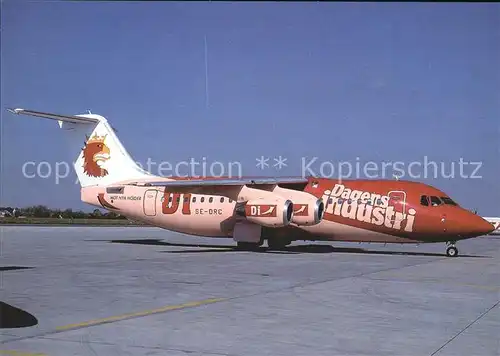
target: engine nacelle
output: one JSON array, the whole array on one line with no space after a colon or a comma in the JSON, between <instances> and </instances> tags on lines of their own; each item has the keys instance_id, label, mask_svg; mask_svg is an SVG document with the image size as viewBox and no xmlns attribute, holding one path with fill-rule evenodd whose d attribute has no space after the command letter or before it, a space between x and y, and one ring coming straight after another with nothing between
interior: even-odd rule
<instances>
[{"instance_id":1,"label":"engine nacelle","mask_svg":"<svg viewBox=\"0 0 500 356\"><path fill-rule=\"evenodd\" d=\"M271 227L283 227L288 225L292 221L293 215L293 204L291 200L276 196L276 198L266 198L250 200L240 207L236 208L236 213L241 216L243 216L249 221L262 226Z\"/></svg>"},{"instance_id":2,"label":"engine nacelle","mask_svg":"<svg viewBox=\"0 0 500 356\"><path fill-rule=\"evenodd\" d=\"M319 224L323 218L324 212L324 203L322 199L319 199L313 195L306 192L278 187L274 187L273 193L274 193L292 200L294 208L294 214L291 222L301 226L307 226Z\"/></svg>"}]
</instances>

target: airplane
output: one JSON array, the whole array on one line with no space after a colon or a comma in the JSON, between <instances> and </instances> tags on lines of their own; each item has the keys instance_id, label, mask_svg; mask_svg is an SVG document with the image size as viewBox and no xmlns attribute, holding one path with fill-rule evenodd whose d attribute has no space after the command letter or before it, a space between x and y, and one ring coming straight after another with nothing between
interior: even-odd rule
<instances>
[{"instance_id":1,"label":"airplane","mask_svg":"<svg viewBox=\"0 0 500 356\"><path fill-rule=\"evenodd\" d=\"M490 232L489 235L500 235L500 217L483 217L483 219L491 223L494 227L494 231Z\"/></svg>"},{"instance_id":2,"label":"airplane","mask_svg":"<svg viewBox=\"0 0 500 356\"><path fill-rule=\"evenodd\" d=\"M493 225L474 213L460 206L443 191L419 182L400 180L339 180L316 177L251 177L247 178L215 177L163 177L152 174L139 167L126 150L105 117L95 114L63 115L16 108L8 109L11 113L56 120L68 139L71 158L76 160L73 165L81 188L81 201L117 213L152 226L192 235L233 239L240 250L255 251L267 241L268 249L283 249L294 241L334 241L412 244L429 243L447 243L446 256L454 257L458 256L457 241L485 235L494 230Z\"/></svg>"}]
</instances>

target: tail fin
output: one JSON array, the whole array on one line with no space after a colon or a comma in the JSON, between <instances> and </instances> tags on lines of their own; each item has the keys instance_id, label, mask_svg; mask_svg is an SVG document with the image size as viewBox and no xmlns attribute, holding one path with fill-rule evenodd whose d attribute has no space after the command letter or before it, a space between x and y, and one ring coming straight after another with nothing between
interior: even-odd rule
<instances>
[{"instance_id":1,"label":"tail fin","mask_svg":"<svg viewBox=\"0 0 500 356\"><path fill-rule=\"evenodd\" d=\"M125 149L106 119L102 116L94 114L70 115L61 115L22 109L7 109L13 113L39 117L57 120L68 141L71 157L74 161L73 166L77 175L80 185L84 187L99 185L106 185L125 180L153 177L150 173L139 167Z\"/></svg>"}]
</instances>

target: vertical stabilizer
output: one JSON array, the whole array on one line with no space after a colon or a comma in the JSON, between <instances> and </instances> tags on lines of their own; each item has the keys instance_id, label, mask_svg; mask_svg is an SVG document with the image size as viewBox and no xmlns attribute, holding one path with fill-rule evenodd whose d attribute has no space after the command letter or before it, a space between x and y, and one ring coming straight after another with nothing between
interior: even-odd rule
<instances>
[{"instance_id":1,"label":"vertical stabilizer","mask_svg":"<svg viewBox=\"0 0 500 356\"><path fill-rule=\"evenodd\" d=\"M40 117L57 120L60 128L63 132L68 145L69 155L81 186L85 187L99 185L107 185L119 181L145 178L154 176L139 167L126 150L116 135L115 131L104 117L96 114L87 114L71 116L45 113L21 109L8 109L13 113Z\"/></svg>"}]
</instances>

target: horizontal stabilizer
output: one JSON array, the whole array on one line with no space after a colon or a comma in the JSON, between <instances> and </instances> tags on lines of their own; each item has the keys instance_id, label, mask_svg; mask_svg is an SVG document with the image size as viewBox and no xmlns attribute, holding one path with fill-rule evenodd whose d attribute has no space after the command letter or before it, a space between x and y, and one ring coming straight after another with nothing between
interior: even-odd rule
<instances>
[{"instance_id":1,"label":"horizontal stabilizer","mask_svg":"<svg viewBox=\"0 0 500 356\"><path fill-rule=\"evenodd\" d=\"M133 185L162 187L189 187L194 186L198 187L203 186L231 186L254 185L284 184L287 183L307 183L308 179L301 177L282 177L280 178L250 178L228 179L193 179L161 181L144 182L136 183L130 183Z\"/></svg>"},{"instance_id":2,"label":"horizontal stabilizer","mask_svg":"<svg viewBox=\"0 0 500 356\"><path fill-rule=\"evenodd\" d=\"M79 124L92 124L99 123L100 119L96 117L87 117L91 115L64 115L27 110L19 108L14 109L8 108L7 110L12 113L16 114L20 114L39 117L55 120L72 123Z\"/></svg>"}]
</instances>

